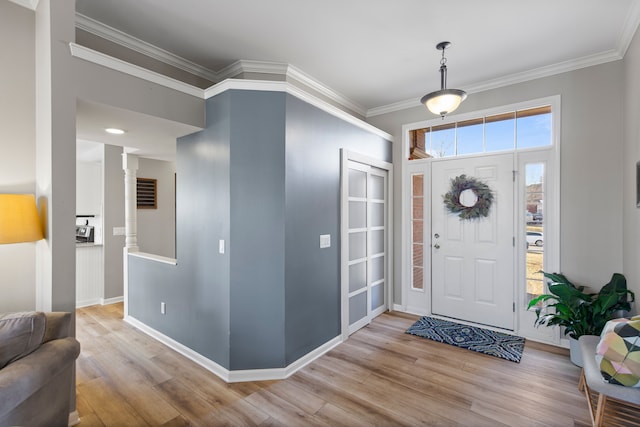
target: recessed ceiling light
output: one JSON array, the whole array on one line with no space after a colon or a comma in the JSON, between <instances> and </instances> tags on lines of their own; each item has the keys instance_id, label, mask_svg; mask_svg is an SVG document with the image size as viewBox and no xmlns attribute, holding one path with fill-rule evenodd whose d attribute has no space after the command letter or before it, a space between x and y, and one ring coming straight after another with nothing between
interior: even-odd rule
<instances>
[{"instance_id":1,"label":"recessed ceiling light","mask_svg":"<svg viewBox=\"0 0 640 427\"><path fill-rule=\"evenodd\" d=\"M125 131L121 129L115 128L107 128L104 130L108 133L116 135L121 135L125 133Z\"/></svg>"}]
</instances>

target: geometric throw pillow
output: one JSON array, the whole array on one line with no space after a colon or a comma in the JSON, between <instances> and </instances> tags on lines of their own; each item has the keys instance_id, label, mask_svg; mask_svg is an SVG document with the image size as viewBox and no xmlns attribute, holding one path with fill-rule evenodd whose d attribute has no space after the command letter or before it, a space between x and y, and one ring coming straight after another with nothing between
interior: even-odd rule
<instances>
[{"instance_id":1,"label":"geometric throw pillow","mask_svg":"<svg viewBox=\"0 0 640 427\"><path fill-rule=\"evenodd\" d=\"M615 319L608 322L602 332L600 341L596 349L596 361L599 365L604 380L609 383L632 387L640 387L640 316L636 316L631 319Z\"/></svg>"}]
</instances>

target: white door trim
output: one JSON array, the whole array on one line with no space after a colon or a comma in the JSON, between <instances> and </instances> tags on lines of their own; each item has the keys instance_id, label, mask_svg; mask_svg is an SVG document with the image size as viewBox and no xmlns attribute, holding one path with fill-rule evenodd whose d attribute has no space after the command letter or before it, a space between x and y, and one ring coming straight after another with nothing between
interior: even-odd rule
<instances>
[{"instance_id":1,"label":"white door trim","mask_svg":"<svg viewBox=\"0 0 640 427\"><path fill-rule=\"evenodd\" d=\"M349 162L353 161L384 170L388 173L386 193L387 199L387 234L386 245L387 257L386 261L387 277L387 285L386 304L388 309L392 309L394 300L393 271L393 187L393 164L345 149L341 149L341 179L340 183L341 203L341 276L340 284L341 294L341 334L343 342L349 335L349 320L348 297L349 291L348 287L349 279L348 231L349 227L348 220L348 170Z\"/></svg>"},{"instance_id":2,"label":"white door trim","mask_svg":"<svg viewBox=\"0 0 640 427\"><path fill-rule=\"evenodd\" d=\"M401 243L400 266L401 300L394 305L394 310L420 315L433 315L430 311L430 294L420 295L411 290L411 256L410 239L411 225L409 220L411 207L410 174L423 170L426 177L431 175L430 164L433 159L409 160L410 132L415 129L423 128L435 123L441 124L475 118L482 115L488 115L533 107L543 104L551 104L552 112L551 146L519 150L515 150L516 162L519 170L524 162L540 158L548 162L545 213L550 220L545 222L545 234L549 243L545 243L545 269L552 271L562 271L560 251L561 247L560 232L561 207L560 202L561 172L561 95L554 95L546 97L465 113L447 116L444 121L439 118L404 124L402 128L402 143L400 159L396 164L396 168L400 167L400 219ZM515 296L516 304L515 332L528 339L568 347L568 340L561 338L559 328L535 328L533 324L534 314L525 308L524 297L526 290L523 285L518 283ZM524 247L524 217L516 221L518 247ZM425 214L431 210L431 197L425 193ZM432 277L425 275L425 289L430 289ZM520 197L521 176L517 175L518 190L516 196ZM516 255L518 259L518 264L522 263L523 254L519 251ZM425 220L425 233L430 222ZM522 264L517 278L520 280ZM425 184L425 191L431 186ZM429 229L427 236L432 235ZM517 203L523 203L520 198Z\"/></svg>"}]
</instances>

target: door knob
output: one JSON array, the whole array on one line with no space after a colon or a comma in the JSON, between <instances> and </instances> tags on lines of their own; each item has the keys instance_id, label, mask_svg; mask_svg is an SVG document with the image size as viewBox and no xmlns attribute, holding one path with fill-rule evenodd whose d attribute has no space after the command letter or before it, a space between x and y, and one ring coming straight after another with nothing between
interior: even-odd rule
<instances>
[{"instance_id":1,"label":"door knob","mask_svg":"<svg viewBox=\"0 0 640 427\"><path fill-rule=\"evenodd\" d=\"M441 236L437 233L435 233L434 236L435 238L439 238Z\"/></svg>"},{"instance_id":2,"label":"door knob","mask_svg":"<svg viewBox=\"0 0 640 427\"><path fill-rule=\"evenodd\" d=\"M432 246L436 249L439 249L440 247L440 245L436 243L437 244L435 244Z\"/></svg>"}]
</instances>

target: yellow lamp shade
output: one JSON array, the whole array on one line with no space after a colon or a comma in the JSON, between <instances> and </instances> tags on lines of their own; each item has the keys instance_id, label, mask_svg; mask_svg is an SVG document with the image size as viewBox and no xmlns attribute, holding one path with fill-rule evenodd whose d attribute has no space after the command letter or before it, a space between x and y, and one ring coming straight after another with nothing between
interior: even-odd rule
<instances>
[{"instance_id":1,"label":"yellow lamp shade","mask_svg":"<svg viewBox=\"0 0 640 427\"><path fill-rule=\"evenodd\" d=\"M0 194L0 244L31 242L39 240L43 238L42 229L36 206L34 195L24 194Z\"/></svg>"}]
</instances>

